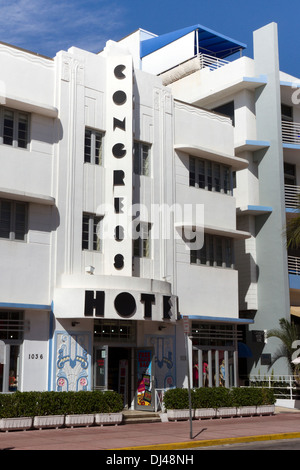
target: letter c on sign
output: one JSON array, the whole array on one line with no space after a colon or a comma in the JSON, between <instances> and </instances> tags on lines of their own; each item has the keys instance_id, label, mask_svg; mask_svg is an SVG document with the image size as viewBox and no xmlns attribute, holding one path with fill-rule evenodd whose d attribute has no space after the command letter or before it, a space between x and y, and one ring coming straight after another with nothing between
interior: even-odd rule
<instances>
[{"instance_id":1,"label":"letter c on sign","mask_svg":"<svg viewBox=\"0 0 300 470\"><path fill-rule=\"evenodd\" d=\"M114 70L114 74L116 78L121 79L127 78L126 77L126 76L123 72L126 68L126 66L121 64L117 66L116 66Z\"/></svg>"}]
</instances>

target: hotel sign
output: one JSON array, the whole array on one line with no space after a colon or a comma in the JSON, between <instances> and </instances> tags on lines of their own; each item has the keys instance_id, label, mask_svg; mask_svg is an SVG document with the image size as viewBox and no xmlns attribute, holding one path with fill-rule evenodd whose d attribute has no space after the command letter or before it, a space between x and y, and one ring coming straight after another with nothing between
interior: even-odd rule
<instances>
[{"instance_id":1,"label":"hotel sign","mask_svg":"<svg viewBox=\"0 0 300 470\"><path fill-rule=\"evenodd\" d=\"M112 44L107 57L107 70L106 129L105 143L108 157L105 163L108 184L106 186L105 202L109 208L113 208L113 215L109 209L105 215L107 231L104 238L105 248L104 252L105 264L105 273L113 275L132 276L132 237L124 237L125 233L129 233L129 222L126 208L131 207L132 203L132 154L133 140L132 129L133 107L133 72L132 57L125 51L119 49L115 50Z\"/></svg>"},{"instance_id":2,"label":"hotel sign","mask_svg":"<svg viewBox=\"0 0 300 470\"><path fill-rule=\"evenodd\" d=\"M138 294L138 300L131 292L121 292L116 295L113 300L113 303L106 305L105 291L94 291L90 290L85 292L84 316L102 318L106 317L105 313L108 312L108 316L109 318L113 308L118 316L124 319L128 319L137 316L141 317L141 311L144 319L153 319L153 307L159 299L161 303L161 316L160 320L175 320L176 316L174 312L176 308L176 304L173 296L145 293Z\"/></svg>"}]
</instances>

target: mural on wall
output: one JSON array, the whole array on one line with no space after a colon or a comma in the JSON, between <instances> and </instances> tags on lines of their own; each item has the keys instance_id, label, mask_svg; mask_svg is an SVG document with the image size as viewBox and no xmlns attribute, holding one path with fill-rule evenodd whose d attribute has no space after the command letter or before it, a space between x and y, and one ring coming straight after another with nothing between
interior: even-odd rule
<instances>
[{"instance_id":1,"label":"mural on wall","mask_svg":"<svg viewBox=\"0 0 300 470\"><path fill-rule=\"evenodd\" d=\"M143 406L147 407L151 405L152 401L152 385L151 381L152 371L152 351L146 349L139 349L137 352L137 378L138 382L137 395L137 405Z\"/></svg>"},{"instance_id":2,"label":"mural on wall","mask_svg":"<svg viewBox=\"0 0 300 470\"><path fill-rule=\"evenodd\" d=\"M91 341L89 332L70 334L66 332L56 332L56 350L54 386L54 390L59 391L71 391L90 390L90 365L91 361L90 348Z\"/></svg>"},{"instance_id":3,"label":"mural on wall","mask_svg":"<svg viewBox=\"0 0 300 470\"><path fill-rule=\"evenodd\" d=\"M175 335L146 335L146 345L154 347L155 357L155 388L173 388L176 384L175 349Z\"/></svg>"}]
</instances>

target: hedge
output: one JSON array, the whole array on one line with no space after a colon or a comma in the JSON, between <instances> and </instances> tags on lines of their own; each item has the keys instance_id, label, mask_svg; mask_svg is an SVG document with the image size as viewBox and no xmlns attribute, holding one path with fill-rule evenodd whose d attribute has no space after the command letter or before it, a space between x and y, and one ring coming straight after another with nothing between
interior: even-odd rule
<instances>
[{"instance_id":1,"label":"hedge","mask_svg":"<svg viewBox=\"0 0 300 470\"><path fill-rule=\"evenodd\" d=\"M191 404L193 409L202 408L238 407L245 406L254 406L274 404L275 402L275 397L272 389L264 388L236 388L212 387L206 388L204 387L191 390ZM185 409L189 408L189 402L188 389L174 388L166 391L163 401L166 409Z\"/></svg>"},{"instance_id":2,"label":"hedge","mask_svg":"<svg viewBox=\"0 0 300 470\"><path fill-rule=\"evenodd\" d=\"M18 392L7 394L0 394L0 418L23 417L54 415L86 414L93 413L106 413L119 412L123 410L123 399L121 395L113 391L90 391L68 392Z\"/></svg>"},{"instance_id":3,"label":"hedge","mask_svg":"<svg viewBox=\"0 0 300 470\"><path fill-rule=\"evenodd\" d=\"M168 389L164 395L163 401L166 409L185 409L189 408L189 400L188 389L175 388L173 389Z\"/></svg>"},{"instance_id":4,"label":"hedge","mask_svg":"<svg viewBox=\"0 0 300 470\"><path fill-rule=\"evenodd\" d=\"M276 401L273 389L266 388L247 387L243 388L234 388L231 390L233 402L234 406L250 406L273 405Z\"/></svg>"}]
</instances>

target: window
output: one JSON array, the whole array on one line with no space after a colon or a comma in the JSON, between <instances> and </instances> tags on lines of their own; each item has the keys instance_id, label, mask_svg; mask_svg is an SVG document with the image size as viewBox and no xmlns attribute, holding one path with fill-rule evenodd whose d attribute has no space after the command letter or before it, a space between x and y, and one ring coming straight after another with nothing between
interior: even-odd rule
<instances>
[{"instance_id":1,"label":"window","mask_svg":"<svg viewBox=\"0 0 300 470\"><path fill-rule=\"evenodd\" d=\"M151 254L150 252L151 238L151 224L142 222L141 222L136 226L136 232L141 235L133 241L133 252L134 256L142 258L150 258Z\"/></svg>"},{"instance_id":2,"label":"window","mask_svg":"<svg viewBox=\"0 0 300 470\"><path fill-rule=\"evenodd\" d=\"M193 387L217 387L224 386L229 388L237 386L237 363L236 358L237 354L236 347L237 342L241 340L241 333L234 324L223 324L203 322L195 323L193 321L191 338L193 347L192 359L193 371Z\"/></svg>"},{"instance_id":3,"label":"window","mask_svg":"<svg viewBox=\"0 0 300 470\"><path fill-rule=\"evenodd\" d=\"M27 228L27 204L21 202L5 200L0 200L0 238L3 238L11 240L20 240L25 241L25 239Z\"/></svg>"},{"instance_id":4,"label":"window","mask_svg":"<svg viewBox=\"0 0 300 470\"><path fill-rule=\"evenodd\" d=\"M25 149L28 147L29 135L29 114L6 108L1 108L1 123L0 142L3 144Z\"/></svg>"},{"instance_id":5,"label":"window","mask_svg":"<svg viewBox=\"0 0 300 470\"><path fill-rule=\"evenodd\" d=\"M219 236L215 235L205 234L204 240L204 244L202 248L198 250L190 250L190 260L191 264L206 265L206 266L228 268L233 268L233 243L232 239Z\"/></svg>"},{"instance_id":6,"label":"window","mask_svg":"<svg viewBox=\"0 0 300 470\"><path fill-rule=\"evenodd\" d=\"M281 104L281 108L282 120L284 121L293 122L293 108L290 106L283 104Z\"/></svg>"},{"instance_id":7,"label":"window","mask_svg":"<svg viewBox=\"0 0 300 470\"><path fill-rule=\"evenodd\" d=\"M138 142L134 142L133 155L133 161L134 173L137 174L145 176L150 176L150 145Z\"/></svg>"},{"instance_id":8,"label":"window","mask_svg":"<svg viewBox=\"0 0 300 470\"><path fill-rule=\"evenodd\" d=\"M102 217L91 214L83 214L82 231L82 249L85 250L97 251L101 251L101 234L100 236L101 228L101 223Z\"/></svg>"},{"instance_id":9,"label":"window","mask_svg":"<svg viewBox=\"0 0 300 470\"><path fill-rule=\"evenodd\" d=\"M189 162L189 185L191 186L209 191L219 192L225 194L232 195L232 173L230 167L222 164L212 162L208 160L201 159L193 157L190 157Z\"/></svg>"},{"instance_id":10,"label":"window","mask_svg":"<svg viewBox=\"0 0 300 470\"><path fill-rule=\"evenodd\" d=\"M24 313L21 311L4 311L0 310L0 340L23 340L23 333L26 328L26 324L24 320Z\"/></svg>"},{"instance_id":11,"label":"window","mask_svg":"<svg viewBox=\"0 0 300 470\"><path fill-rule=\"evenodd\" d=\"M136 339L136 322L129 320L106 320L94 319L94 339L109 341L121 342L134 342Z\"/></svg>"},{"instance_id":12,"label":"window","mask_svg":"<svg viewBox=\"0 0 300 470\"><path fill-rule=\"evenodd\" d=\"M102 165L102 147L103 135L101 132L90 129L85 129L85 138L84 161L86 163L90 163L98 165Z\"/></svg>"},{"instance_id":13,"label":"window","mask_svg":"<svg viewBox=\"0 0 300 470\"><path fill-rule=\"evenodd\" d=\"M296 166L292 164L284 162L284 180L285 184L292 185L296 185Z\"/></svg>"}]
</instances>

